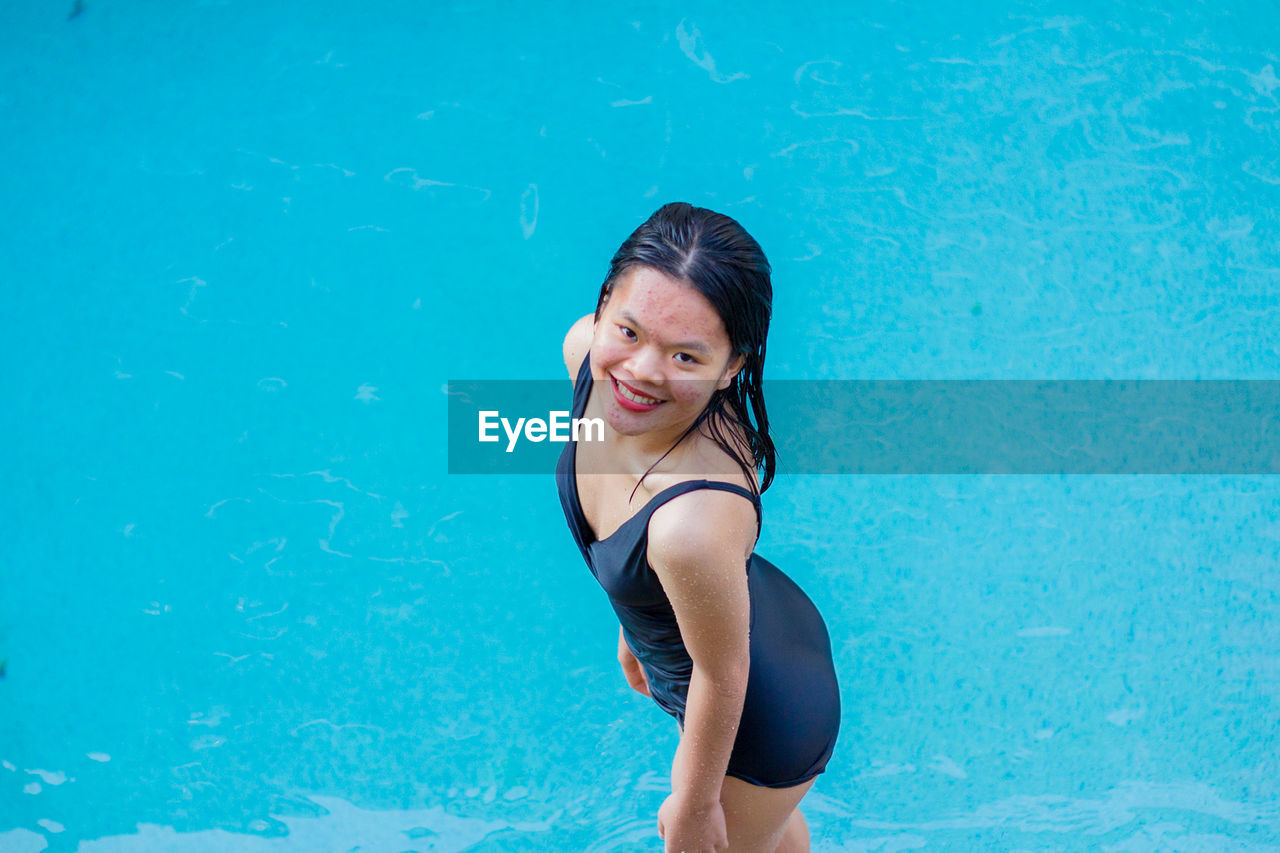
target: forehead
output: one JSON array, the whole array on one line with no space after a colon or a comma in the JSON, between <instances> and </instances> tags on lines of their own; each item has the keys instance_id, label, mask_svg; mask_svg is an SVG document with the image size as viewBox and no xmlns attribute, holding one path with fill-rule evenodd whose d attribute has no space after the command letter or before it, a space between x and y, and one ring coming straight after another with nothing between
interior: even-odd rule
<instances>
[{"instance_id":1,"label":"forehead","mask_svg":"<svg viewBox=\"0 0 1280 853\"><path fill-rule=\"evenodd\" d=\"M715 348L728 347L730 342L719 315L709 301L691 285L648 267L633 267L621 275L613 288L606 310L615 318L626 313L651 336L665 342L701 340Z\"/></svg>"}]
</instances>

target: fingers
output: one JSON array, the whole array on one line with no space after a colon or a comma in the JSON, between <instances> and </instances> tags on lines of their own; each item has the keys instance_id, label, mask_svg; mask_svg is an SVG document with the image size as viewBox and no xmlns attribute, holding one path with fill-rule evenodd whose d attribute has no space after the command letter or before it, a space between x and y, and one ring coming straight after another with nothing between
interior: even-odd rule
<instances>
[{"instance_id":1,"label":"fingers","mask_svg":"<svg viewBox=\"0 0 1280 853\"><path fill-rule=\"evenodd\" d=\"M635 658L631 657L626 659L620 659L621 666L628 684L633 689L645 696L650 696L647 679L641 666Z\"/></svg>"},{"instance_id":2,"label":"fingers","mask_svg":"<svg viewBox=\"0 0 1280 853\"><path fill-rule=\"evenodd\" d=\"M620 627L618 650L618 659L629 685L635 690L645 696L651 696L645 674L642 666L625 642L624 635Z\"/></svg>"}]
</instances>

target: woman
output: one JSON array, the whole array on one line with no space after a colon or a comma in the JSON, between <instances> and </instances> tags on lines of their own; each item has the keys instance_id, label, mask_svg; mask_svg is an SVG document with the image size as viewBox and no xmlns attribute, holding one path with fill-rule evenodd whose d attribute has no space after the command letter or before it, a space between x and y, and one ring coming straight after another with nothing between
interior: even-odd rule
<instances>
[{"instance_id":1,"label":"woman","mask_svg":"<svg viewBox=\"0 0 1280 853\"><path fill-rule=\"evenodd\" d=\"M676 202L660 208L615 253L594 313L577 320L564 339L565 363L575 381L573 417L603 420L603 440L568 442L557 467L557 485L570 528L593 574L607 592L620 621L619 658L629 684L676 718L682 732L672 765L672 793L658 812L658 830L667 851L807 851L809 831L797 806L831 756L839 724L839 699L827 631L811 600L775 566L753 553L761 522L759 496L772 481L776 461L761 386L771 302L770 267L760 247L735 220L708 210Z\"/></svg>"}]
</instances>

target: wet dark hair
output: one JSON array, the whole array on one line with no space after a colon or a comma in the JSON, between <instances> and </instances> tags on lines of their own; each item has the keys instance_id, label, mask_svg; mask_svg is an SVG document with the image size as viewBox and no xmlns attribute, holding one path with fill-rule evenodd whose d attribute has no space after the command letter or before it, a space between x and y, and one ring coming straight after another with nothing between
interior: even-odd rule
<instances>
[{"instance_id":1,"label":"wet dark hair","mask_svg":"<svg viewBox=\"0 0 1280 853\"><path fill-rule=\"evenodd\" d=\"M597 322L621 274L634 267L648 267L690 284L716 309L730 340L733 356L742 354L745 362L729 387L716 390L705 409L675 443L646 470L640 481L693 430L706 423L708 436L740 464L749 483L755 488L752 473L763 468L759 493L769 489L776 469L776 449L770 437L762 383L772 299L771 267L761 247L736 220L722 214L676 201L662 206L631 234L614 255L599 294L595 315ZM747 446L731 442L712 415L719 415L741 427ZM750 467L744 457L744 451L752 456Z\"/></svg>"}]
</instances>

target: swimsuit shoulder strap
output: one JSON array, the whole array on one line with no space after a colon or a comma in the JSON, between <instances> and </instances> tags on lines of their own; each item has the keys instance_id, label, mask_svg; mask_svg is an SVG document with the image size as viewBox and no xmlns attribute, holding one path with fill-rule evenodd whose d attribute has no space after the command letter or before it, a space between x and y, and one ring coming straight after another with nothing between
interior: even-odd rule
<instances>
[{"instance_id":1,"label":"swimsuit shoulder strap","mask_svg":"<svg viewBox=\"0 0 1280 853\"><path fill-rule=\"evenodd\" d=\"M739 485L721 481L714 481L703 479L681 482L658 493L649 503L646 510L650 515L660 506L677 496L701 489L710 489L735 493L751 500L756 510L757 518L757 539L762 529L762 506L759 496Z\"/></svg>"}]
</instances>

